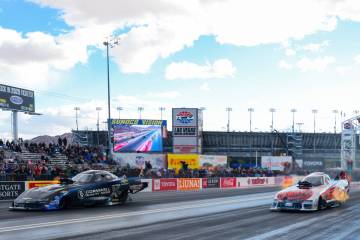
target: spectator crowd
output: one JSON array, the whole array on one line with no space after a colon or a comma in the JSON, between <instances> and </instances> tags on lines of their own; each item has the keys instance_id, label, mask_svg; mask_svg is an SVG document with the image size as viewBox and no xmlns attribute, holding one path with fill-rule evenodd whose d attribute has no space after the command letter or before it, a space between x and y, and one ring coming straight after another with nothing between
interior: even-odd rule
<instances>
[{"instance_id":1,"label":"spectator crowd","mask_svg":"<svg viewBox=\"0 0 360 240\"><path fill-rule=\"evenodd\" d=\"M57 143L37 143L20 140L16 143L7 141L4 143L0 138L0 180L50 180L61 177L71 177L83 171L93 169L98 169L107 170L119 176L139 176L149 178L178 178L182 177L186 178L221 177L252 177L275 176L282 173L259 168L223 168L189 169L186 163L183 163L181 169L177 171L170 169L163 168L159 169L154 169L150 162L146 162L144 168L134 168L129 165L125 166L119 166L113 161L107 159L105 149L100 146L82 146L78 144L73 145L68 143L67 138L58 138ZM57 154L65 155L67 160L64 164L52 164L50 159ZM34 153L40 157L37 161L26 159L21 155L25 152Z\"/></svg>"}]
</instances>

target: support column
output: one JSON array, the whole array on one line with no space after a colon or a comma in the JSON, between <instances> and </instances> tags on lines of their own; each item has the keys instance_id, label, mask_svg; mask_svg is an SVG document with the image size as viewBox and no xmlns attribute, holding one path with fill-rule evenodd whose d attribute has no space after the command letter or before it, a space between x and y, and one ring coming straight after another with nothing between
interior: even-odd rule
<instances>
[{"instance_id":1,"label":"support column","mask_svg":"<svg viewBox=\"0 0 360 240\"><path fill-rule=\"evenodd\" d=\"M13 136L13 140L16 142L18 139L18 111L14 110L12 112L12 126L13 124L12 128L13 132L12 131Z\"/></svg>"}]
</instances>

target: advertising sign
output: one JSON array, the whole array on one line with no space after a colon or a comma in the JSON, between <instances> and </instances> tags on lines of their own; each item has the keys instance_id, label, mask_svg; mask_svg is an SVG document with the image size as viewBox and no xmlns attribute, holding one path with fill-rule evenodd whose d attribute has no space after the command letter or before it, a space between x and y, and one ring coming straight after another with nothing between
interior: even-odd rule
<instances>
[{"instance_id":1,"label":"advertising sign","mask_svg":"<svg viewBox=\"0 0 360 240\"><path fill-rule=\"evenodd\" d=\"M113 156L114 161L121 166L127 166L128 163L132 168L137 168L144 169L145 167L145 162L150 162L150 165L151 163L153 169L158 169L165 168L166 166L166 156L163 154L159 154L139 153L114 153Z\"/></svg>"},{"instance_id":2,"label":"advertising sign","mask_svg":"<svg viewBox=\"0 0 360 240\"><path fill-rule=\"evenodd\" d=\"M21 182L3 181L5 182L0 182L0 200L11 200L17 198L21 193L25 191L25 182Z\"/></svg>"},{"instance_id":3,"label":"advertising sign","mask_svg":"<svg viewBox=\"0 0 360 240\"><path fill-rule=\"evenodd\" d=\"M0 108L4 109L15 110L25 112L35 112L35 107L34 92L29 90L14 87L6 85L0 84Z\"/></svg>"},{"instance_id":4,"label":"advertising sign","mask_svg":"<svg viewBox=\"0 0 360 240\"><path fill-rule=\"evenodd\" d=\"M230 177L228 178L221 178L221 188L236 188L237 184L237 181L235 177L234 178Z\"/></svg>"},{"instance_id":5,"label":"advertising sign","mask_svg":"<svg viewBox=\"0 0 360 240\"><path fill-rule=\"evenodd\" d=\"M182 191L195 190L199 190L201 187L201 183L200 178L179 178L178 181L178 190Z\"/></svg>"},{"instance_id":6,"label":"advertising sign","mask_svg":"<svg viewBox=\"0 0 360 240\"><path fill-rule=\"evenodd\" d=\"M271 185L275 185L275 178L273 177L249 177L247 181L248 181L248 186L260 186Z\"/></svg>"},{"instance_id":7,"label":"advertising sign","mask_svg":"<svg viewBox=\"0 0 360 240\"><path fill-rule=\"evenodd\" d=\"M322 171L324 168L324 161L323 159L313 160L305 160L304 158L303 163L303 169L309 171Z\"/></svg>"},{"instance_id":8,"label":"advertising sign","mask_svg":"<svg viewBox=\"0 0 360 240\"><path fill-rule=\"evenodd\" d=\"M55 180L51 181L28 181L27 184L28 185L27 188L29 189L37 187L42 187L54 184L58 184L59 182L58 180Z\"/></svg>"},{"instance_id":9,"label":"advertising sign","mask_svg":"<svg viewBox=\"0 0 360 240\"><path fill-rule=\"evenodd\" d=\"M217 167L226 167L227 165L227 156L219 155L199 155L199 159L200 167L204 168Z\"/></svg>"},{"instance_id":10,"label":"advertising sign","mask_svg":"<svg viewBox=\"0 0 360 240\"><path fill-rule=\"evenodd\" d=\"M292 163L292 157L290 156L262 156L261 159L261 164L262 168L266 168L270 170L284 171L286 165L288 165Z\"/></svg>"},{"instance_id":11,"label":"advertising sign","mask_svg":"<svg viewBox=\"0 0 360 240\"><path fill-rule=\"evenodd\" d=\"M165 135L166 131L166 120L156 120L134 119L112 119L113 148L113 153L124 152L162 152L163 148L163 142L162 140Z\"/></svg>"},{"instance_id":12,"label":"advertising sign","mask_svg":"<svg viewBox=\"0 0 360 240\"><path fill-rule=\"evenodd\" d=\"M201 153L201 142L202 132L201 134L202 126L202 113L199 109L195 108L173 108L172 111L173 147L174 153Z\"/></svg>"},{"instance_id":13,"label":"advertising sign","mask_svg":"<svg viewBox=\"0 0 360 240\"><path fill-rule=\"evenodd\" d=\"M181 169L182 168L184 163L188 165L188 169L198 169L199 167L199 156L196 154L169 154L167 155L168 165L168 169L174 169L177 171Z\"/></svg>"},{"instance_id":14,"label":"advertising sign","mask_svg":"<svg viewBox=\"0 0 360 240\"><path fill-rule=\"evenodd\" d=\"M177 179L173 179L169 178L170 179L153 179L153 185L152 183L153 191L176 191L177 189Z\"/></svg>"},{"instance_id":15,"label":"advertising sign","mask_svg":"<svg viewBox=\"0 0 360 240\"><path fill-rule=\"evenodd\" d=\"M220 178L203 178L202 181L202 188L219 188L220 186Z\"/></svg>"}]
</instances>

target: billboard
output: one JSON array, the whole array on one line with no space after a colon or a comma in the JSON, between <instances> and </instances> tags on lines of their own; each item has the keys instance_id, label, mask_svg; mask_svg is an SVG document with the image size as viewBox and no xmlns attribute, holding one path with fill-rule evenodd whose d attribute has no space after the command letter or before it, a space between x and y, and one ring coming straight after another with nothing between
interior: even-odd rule
<instances>
[{"instance_id":1,"label":"billboard","mask_svg":"<svg viewBox=\"0 0 360 240\"><path fill-rule=\"evenodd\" d=\"M181 169L183 165L182 162L186 163L187 164L189 169L198 169L199 167L199 156L196 154L168 154L168 169L174 169L177 171Z\"/></svg>"},{"instance_id":2,"label":"billboard","mask_svg":"<svg viewBox=\"0 0 360 240\"><path fill-rule=\"evenodd\" d=\"M131 119L112 119L113 153L126 152L163 152L163 143L162 139L166 133L166 120L153 120Z\"/></svg>"},{"instance_id":3,"label":"billboard","mask_svg":"<svg viewBox=\"0 0 360 240\"><path fill-rule=\"evenodd\" d=\"M113 156L114 161L121 166L125 166L129 164L131 168L138 168L142 169L145 168L145 162L149 161L153 169L160 169L165 168L166 158L164 154L157 154L137 153L114 153Z\"/></svg>"},{"instance_id":4,"label":"billboard","mask_svg":"<svg viewBox=\"0 0 360 240\"><path fill-rule=\"evenodd\" d=\"M35 112L35 107L34 92L29 90L14 87L6 85L0 84L0 108L4 109L20 111L25 112Z\"/></svg>"},{"instance_id":5,"label":"billboard","mask_svg":"<svg viewBox=\"0 0 360 240\"><path fill-rule=\"evenodd\" d=\"M270 170L283 171L285 170L285 167L292 163L292 157L290 156L262 156L261 159L261 166L262 168L266 168Z\"/></svg>"},{"instance_id":6,"label":"billboard","mask_svg":"<svg viewBox=\"0 0 360 240\"><path fill-rule=\"evenodd\" d=\"M201 168L205 168L220 167L226 167L227 165L227 156L225 155L199 155L199 161Z\"/></svg>"},{"instance_id":7,"label":"billboard","mask_svg":"<svg viewBox=\"0 0 360 240\"><path fill-rule=\"evenodd\" d=\"M202 111L196 108L172 108L172 121L173 143L173 153L201 153L202 123Z\"/></svg>"},{"instance_id":8,"label":"billboard","mask_svg":"<svg viewBox=\"0 0 360 240\"><path fill-rule=\"evenodd\" d=\"M303 169L307 171L323 171L324 169L324 160L322 159L319 159L315 160L303 160Z\"/></svg>"}]
</instances>

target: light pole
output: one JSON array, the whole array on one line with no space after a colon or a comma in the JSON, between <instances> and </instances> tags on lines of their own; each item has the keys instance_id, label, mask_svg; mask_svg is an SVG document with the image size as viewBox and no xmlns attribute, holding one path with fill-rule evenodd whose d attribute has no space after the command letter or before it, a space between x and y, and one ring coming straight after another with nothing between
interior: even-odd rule
<instances>
[{"instance_id":1,"label":"light pole","mask_svg":"<svg viewBox=\"0 0 360 240\"><path fill-rule=\"evenodd\" d=\"M318 112L318 110L317 109L313 109L312 111L313 115L313 129L314 135L316 132L316 115Z\"/></svg>"},{"instance_id":2,"label":"light pole","mask_svg":"<svg viewBox=\"0 0 360 240\"><path fill-rule=\"evenodd\" d=\"M107 121L108 131L108 145L107 143L108 152L107 159L111 158L111 116L110 97L110 82L109 63L109 47L113 48L114 47L119 44L118 40L113 38L113 39L103 42L104 46L106 46L107 67L107 84L108 104L108 117Z\"/></svg>"},{"instance_id":3,"label":"light pole","mask_svg":"<svg viewBox=\"0 0 360 240\"><path fill-rule=\"evenodd\" d=\"M334 133L336 133L337 127L337 118L338 110L334 110L332 111L334 114Z\"/></svg>"},{"instance_id":4,"label":"light pole","mask_svg":"<svg viewBox=\"0 0 360 240\"><path fill-rule=\"evenodd\" d=\"M274 114L276 111L276 109L274 108L270 108L269 110L271 113L271 132L275 131L274 130Z\"/></svg>"},{"instance_id":5,"label":"light pole","mask_svg":"<svg viewBox=\"0 0 360 240\"><path fill-rule=\"evenodd\" d=\"M230 113L232 110L232 108L231 107L227 107L226 110L228 114L227 130L227 132L230 132Z\"/></svg>"},{"instance_id":6,"label":"light pole","mask_svg":"<svg viewBox=\"0 0 360 240\"><path fill-rule=\"evenodd\" d=\"M121 107L117 107L118 114L118 118L121 119L121 111L124 109Z\"/></svg>"},{"instance_id":7,"label":"light pole","mask_svg":"<svg viewBox=\"0 0 360 240\"><path fill-rule=\"evenodd\" d=\"M353 112L357 117L359 114L359 110L354 110Z\"/></svg>"},{"instance_id":8,"label":"light pole","mask_svg":"<svg viewBox=\"0 0 360 240\"><path fill-rule=\"evenodd\" d=\"M252 113L254 112L254 108L248 108L249 116L249 129L251 133L252 131Z\"/></svg>"},{"instance_id":9,"label":"light pole","mask_svg":"<svg viewBox=\"0 0 360 240\"><path fill-rule=\"evenodd\" d=\"M292 132L296 131L295 130L295 113L298 111L295 109L291 109L292 115Z\"/></svg>"},{"instance_id":10,"label":"light pole","mask_svg":"<svg viewBox=\"0 0 360 240\"><path fill-rule=\"evenodd\" d=\"M75 115L76 119L76 128L78 132L78 111L80 111L80 107L74 107L75 113L76 111L76 117Z\"/></svg>"},{"instance_id":11,"label":"light pole","mask_svg":"<svg viewBox=\"0 0 360 240\"><path fill-rule=\"evenodd\" d=\"M139 119L142 119L142 114L141 114L144 109L144 107L138 107L139 117Z\"/></svg>"},{"instance_id":12,"label":"light pole","mask_svg":"<svg viewBox=\"0 0 360 240\"><path fill-rule=\"evenodd\" d=\"M159 108L160 114L160 120L163 120L163 111L165 111L165 107L161 107Z\"/></svg>"},{"instance_id":13,"label":"light pole","mask_svg":"<svg viewBox=\"0 0 360 240\"><path fill-rule=\"evenodd\" d=\"M96 107L97 115L97 145L99 146L100 145L99 134L99 112L103 109L100 107Z\"/></svg>"},{"instance_id":14,"label":"light pole","mask_svg":"<svg viewBox=\"0 0 360 240\"><path fill-rule=\"evenodd\" d=\"M298 126L298 130L300 134L301 132L301 126L305 124L301 122L295 124L299 125Z\"/></svg>"},{"instance_id":15,"label":"light pole","mask_svg":"<svg viewBox=\"0 0 360 240\"><path fill-rule=\"evenodd\" d=\"M316 143L315 137L316 129L316 115L318 112L318 110L314 109L312 110L313 116L313 134L314 132L313 141L313 150L315 153Z\"/></svg>"}]
</instances>

